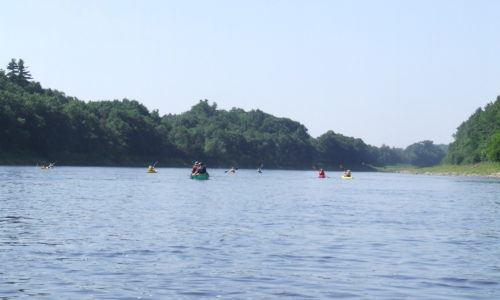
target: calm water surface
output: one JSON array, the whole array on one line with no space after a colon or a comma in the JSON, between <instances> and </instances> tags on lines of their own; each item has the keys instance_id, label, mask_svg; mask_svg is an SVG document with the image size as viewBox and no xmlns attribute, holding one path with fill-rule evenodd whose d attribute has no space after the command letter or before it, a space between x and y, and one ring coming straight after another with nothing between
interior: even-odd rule
<instances>
[{"instance_id":1,"label":"calm water surface","mask_svg":"<svg viewBox=\"0 0 500 300\"><path fill-rule=\"evenodd\" d=\"M34 298L39 299L322 299L330 298L391 299L499 299L500 293L500 180L472 178L373 173L354 173L354 180L340 180L340 173L326 172L331 178L317 179L314 171L269 171L259 174L253 170L241 170L234 174L225 174L223 170L210 170L212 177L207 181L189 180L186 169L162 169L156 174L147 174L145 169L131 168L62 167L44 171L33 167L0 167L0 299Z\"/></svg>"}]
</instances>

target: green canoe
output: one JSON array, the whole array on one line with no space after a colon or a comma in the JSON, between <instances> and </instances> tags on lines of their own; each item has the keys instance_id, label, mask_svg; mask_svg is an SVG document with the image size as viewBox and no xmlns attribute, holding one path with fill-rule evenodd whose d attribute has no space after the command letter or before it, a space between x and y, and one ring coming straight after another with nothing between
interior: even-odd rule
<instances>
[{"instance_id":1,"label":"green canoe","mask_svg":"<svg viewBox=\"0 0 500 300\"><path fill-rule=\"evenodd\" d=\"M197 175L191 175L190 178L192 179L205 180L209 179L209 174L207 173L203 174Z\"/></svg>"}]
</instances>

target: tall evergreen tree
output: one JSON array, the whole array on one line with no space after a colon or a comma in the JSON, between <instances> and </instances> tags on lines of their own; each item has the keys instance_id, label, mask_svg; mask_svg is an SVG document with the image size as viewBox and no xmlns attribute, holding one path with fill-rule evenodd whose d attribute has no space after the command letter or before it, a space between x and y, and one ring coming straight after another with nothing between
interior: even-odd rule
<instances>
[{"instance_id":1,"label":"tall evergreen tree","mask_svg":"<svg viewBox=\"0 0 500 300\"><path fill-rule=\"evenodd\" d=\"M8 72L7 73L7 77L12 81L16 82L19 72L19 68L17 63L15 59L13 58L12 58L7 67Z\"/></svg>"},{"instance_id":2,"label":"tall evergreen tree","mask_svg":"<svg viewBox=\"0 0 500 300\"><path fill-rule=\"evenodd\" d=\"M18 75L17 77L18 83L22 84L26 84L32 77L29 71L28 72L28 67L24 65L24 61L21 59L19 59L17 64L18 66Z\"/></svg>"},{"instance_id":3,"label":"tall evergreen tree","mask_svg":"<svg viewBox=\"0 0 500 300\"><path fill-rule=\"evenodd\" d=\"M13 58L8 65L7 68L8 71L7 76L11 81L20 85L25 86L28 84L30 79L32 79L31 73L28 71L28 67L26 66L25 66L24 62L21 58L17 61Z\"/></svg>"}]
</instances>

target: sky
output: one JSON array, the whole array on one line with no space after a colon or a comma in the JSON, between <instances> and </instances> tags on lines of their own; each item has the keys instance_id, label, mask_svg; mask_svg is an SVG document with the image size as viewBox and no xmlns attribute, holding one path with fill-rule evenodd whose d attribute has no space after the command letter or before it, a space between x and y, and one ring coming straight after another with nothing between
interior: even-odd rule
<instances>
[{"instance_id":1,"label":"sky","mask_svg":"<svg viewBox=\"0 0 500 300\"><path fill-rule=\"evenodd\" d=\"M276 0L150 1L49 0L41 1L0 1L0 65L4 70L11 58L22 58L34 77L43 87L56 89L85 101L135 99L151 110L158 109L160 114L181 113L188 110L202 98L216 103L220 109L242 108L246 110L258 109L276 116L290 118L305 125L314 138L329 130L362 139L368 144L379 146L404 147L423 140L431 140L438 144L451 143L457 127L477 109L496 99L500 92L500 0L434 0L396 1L382 0L280 1Z\"/></svg>"}]
</instances>

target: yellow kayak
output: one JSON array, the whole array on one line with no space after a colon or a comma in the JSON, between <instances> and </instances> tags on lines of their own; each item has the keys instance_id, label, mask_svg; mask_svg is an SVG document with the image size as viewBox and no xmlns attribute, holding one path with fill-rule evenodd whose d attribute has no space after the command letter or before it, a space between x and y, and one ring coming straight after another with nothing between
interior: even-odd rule
<instances>
[{"instance_id":1,"label":"yellow kayak","mask_svg":"<svg viewBox=\"0 0 500 300\"><path fill-rule=\"evenodd\" d=\"M156 173L159 171L155 169L149 169L148 168L147 173Z\"/></svg>"},{"instance_id":2,"label":"yellow kayak","mask_svg":"<svg viewBox=\"0 0 500 300\"><path fill-rule=\"evenodd\" d=\"M346 177L348 176L341 176L342 179L353 179L353 177L352 176Z\"/></svg>"}]
</instances>

